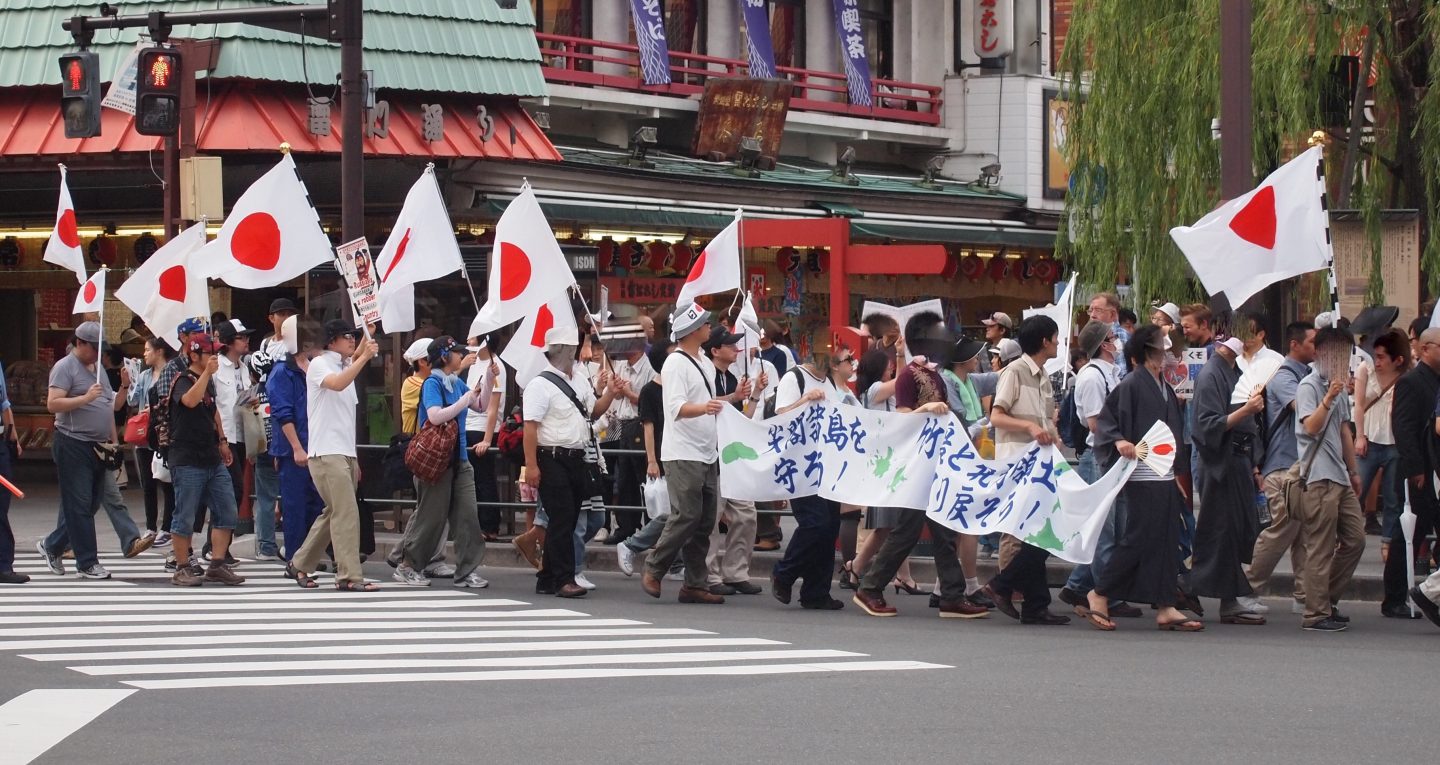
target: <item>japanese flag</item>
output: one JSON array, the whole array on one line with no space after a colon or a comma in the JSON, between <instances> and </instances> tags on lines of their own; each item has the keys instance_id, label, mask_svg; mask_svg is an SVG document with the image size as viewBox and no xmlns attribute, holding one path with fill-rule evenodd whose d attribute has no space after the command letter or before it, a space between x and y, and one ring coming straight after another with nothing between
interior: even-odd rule
<instances>
[{"instance_id":1,"label":"japanese flag","mask_svg":"<svg viewBox=\"0 0 1440 765\"><path fill-rule=\"evenodd\" d=\"M539 307L554 298L556 294L575 283L574 276L528 181L520 193L507 207L496 226L496 240L490 267L487 301L471 326L470 336L476 336L533 315Z\"/></svg>"},{"instance_id":2,"label":"japanese flag","mask_svg":"<svg viewBox=\"0 0 1440 765\"><path fill-rule=\"evenodd\" d=\"M209 317L211 312L206 278L201 269L194 266L198 253L206 242L206 223L202 221L187 228L160 248L115 291L115 297L141 317L155 335L162 338L173 348L179 350L177 326L188 318L200 316Z\"/></svg>"},{"instance_id":3,"label":"japanese flag","mask_svg":"<svg viewBox=\"0 0 1440 765\"><path fill-rule=\"evenodd\" d=\"M414 330L414 283L436 279L464 268L464 262L431 164L410 190L390 236L376 260L376 269L380 279L379 304L382 324L387 332Z\"/></svg>"},{"instance_id":4,"label":"japanese flag","mask_svg":"<svg viewBox=\"0 0 1440 765\"><path fill-rule=\"evenodd\" d=\"M547 368L548 362L544 354L546 332L555 327L578 329L567 289L540 306L522 320L515 334L500 355L503 361L514 369L516 382L522 388Z\"/></svg>"},{"instance_id":5,"label":"japanese flag","mask_svg":"<svg viewBox=\"0 0 1440 765\"><path fill-rule=\"evenodd\" d=\"M741 289L740 239L741 211L737 210L733 221L709 243L691 266L689 275L679 292L677 299L677 308L689 306L700 296Z\"/></svg>"},{"instance_id":6,"label":"japanese flag","mask_svg":"<svg viewBox=\"0 0 1440 765\"><path fill-rule=\"evenodd\" d=\"M58 208L54 227L45 249L43 260L74 272L79 283L84 284L87 280L84 253L80 245L76 214L68 187L66 166L62 164L59 167L61 177L59 191Z\"/></svg>"},{"instance_id":7,"label":"japanese flag","mask_svg":"<svg viewBox=\"0 0 1440 765\"><path fill-rule=\"evenodd\" d=\"M206 263L207 276L216 277L237 288L256 289L281 284L333 259L332 245L322 229L291 155L286 154L277 165L254 182L235 204L215 240L204 246L198 262Z\"/></svg>"},{"instance_id":8,"label":"japanese flag","mask_svg":"<svg viewBox=\"0 0 1440 765\"><path fill-rule=\"evenodd\" d=\"M72 310L73 314L97 313L102 310L105 297L105 285L107 269L102 267L83 284L79 290Z\"/></svg>"},{"instance_id":9,"label":"japanese flag","mask_svg":"<svg viewBox=\"0 0 1440 765\"><path fill-rule=\"evenodd\" d=\"M1329 267L1332 257L1321 167L1323 148L1313 147L1275 171L1256 189L1219 207L1192 226L1173 227L1170 235L1188 259L1198 278L1212 296L1224 291L1231 306L1239 306L1256 293L1277 281Z\"/></svg>"},{"instance_id":10,"label":"japanese flag","mask_svg":"<svg viewBox=\"0 0 1440 765\"><path fill-rule=\"evenodd\" d=\"M1042 315L1048 316L1055 321L1059 329L1057 353L1055 357L1046 362L1044 369L1047 375L1053 375L1070 369L1070 340L1073 334L1074 304L1074 289L1079 274L1072 274L1058 302L1039 308L1024 309L1022 317L1027 319L1033 316Z\"/></svg>"}]
</instances>

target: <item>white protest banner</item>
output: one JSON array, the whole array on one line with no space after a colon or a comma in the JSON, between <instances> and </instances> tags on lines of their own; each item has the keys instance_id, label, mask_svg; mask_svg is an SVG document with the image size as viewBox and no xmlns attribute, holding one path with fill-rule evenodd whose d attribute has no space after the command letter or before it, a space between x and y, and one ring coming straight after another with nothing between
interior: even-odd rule
<instances>
[{"instance_id":1,"label":"white protest banner","mask_svg":"<svg viewBox=\"0 0 1440 765\"><path fill-rule=\"evenodd\" d=\"M1106 514L1137 463L1122 459L1094 484L1086 484L1054 446L1034 446L1013 462L981 458L956 416L886 413L823 401L764 421L753 421L727 406L719 418L720 480L728 497L741 500L774 501L814 495L858 505L911 508L926 511L932 520L964 534L1008 533L1075 564L1091 562Z\"/></svg>"},{"instance_id":2,"label":"white protest banner","mask_svg":"<svg viewBox=\"0 0 1440 765\"><path fill-rule=\"evenodd\" d=\"M377 322L380 317L378 297L378 285L374 275L373 265L367 242L363 237L340 245L336 247L337 269L346 283L355 312L356 326L361 327Z\"/></svg>"},{"instance_id":3,"label":"white protest banner","mask_svg":"<svg viewBox=\"0 0 1440 765\"><path fill-rule=\"evenodd\" d=\"M873 314L888 316L896 321L902 334L909 319L921 313L928 312L944 317L943 305L939 299L931 299L904 306L893 306L875 301L865 301L862 306L861 315L862 319ZM907 346L905 355L907 362L914 358Z\"/></svg>"},{"instance_id":4,"label":"white protest banner","mask_svg":"<svg viewBox=\"0 0 1440 765\"><path fill-rule=\"evenodd\" d=\"M118 110L132 115L136 114L138 63L138 58L141 50L153 44L146 38L142 38L120 63L101 102L102 107Z\"/></svg>"}]
</instances>

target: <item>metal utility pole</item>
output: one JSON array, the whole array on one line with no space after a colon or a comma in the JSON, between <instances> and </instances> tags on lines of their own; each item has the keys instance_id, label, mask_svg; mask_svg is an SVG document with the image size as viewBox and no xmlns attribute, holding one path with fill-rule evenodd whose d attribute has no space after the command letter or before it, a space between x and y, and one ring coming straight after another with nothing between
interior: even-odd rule
<instances>
[{"instance_id":1,"label":"metal utility pole","mask_svg":"<svg viewBox=\"0 0 1440 765\"><path fill-rule=\"evenodd\" d=\"M341 49L342 150L341 159L342 208L341 220L342 242L349 242L365 236L363 209L364 182L363 165L363 140L365 132L365 104L368 85L364 82L362 41L363 35L362 0L331 0L331 39L340 39Z\"/></svg>"}]
</instances>

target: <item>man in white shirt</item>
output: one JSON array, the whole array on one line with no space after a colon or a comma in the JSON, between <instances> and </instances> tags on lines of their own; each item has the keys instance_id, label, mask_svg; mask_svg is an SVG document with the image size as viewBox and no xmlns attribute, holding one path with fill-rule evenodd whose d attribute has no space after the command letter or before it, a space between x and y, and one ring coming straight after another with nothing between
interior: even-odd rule
<instances>
[{"instance_id":1,"label":"man in white shirt","mask_svg":"<svg viewBox=\"0 0 1440 765\"><path fill-rule=\"evenodd\" d=\"M839 533L839 503L816 495L795 497L790 503L797 525L781 560L774 568L771 579L773 595L782 603L789 604L796 580L802 580L800 606L814 610L840 610L844 604L830 595L835 543ZM775 413L779 416L824 400L835 404L844 403L844 395L833 382L833 375L838 369L846 376L855 369L854 353L842 345L827 362L822 361L813 350L810 359L784 375L778 386L775 402Z\"/></svg>"},{"instance_id":2,"label":"man in white shirt","mask_svg":"<svg viewBox=\"0 0 1440 765\"><path fill-rule=\"evenodd\" d=\"M656 372L651 366L641 345L635 345L624 358L611 362L612 374L628 383L622 395L617 397L612 410L617 426L615 448L644 451L643 428L639 416L639 391L655 377ZM618 506L639 506L644 504L640 489L645 477L646 460L642 455L617 455L614 461L614 497ZM616 544L638 530L643 520L639 511L615 511L616 527L605 540L607 544Z\"/></svg>"},{"instance_id":3,"label":"man in white shirt","mask_svg":"<svg viewBox=\"0 0 1440 765\"><path fill-rule=\"evenodd\" d=\"M378 353L378 344L372 339L360 341L361 332L343 320L331 320L324 324L325 350L310 360L306 376L308 435L308 468L316 489L324 502L324 508L285 572L303 588L314 588L315 582L308 574L315 571L328 546L333 548L337 589L349 591L375 590L375 584L365 582L360 559L360 519L354 491L359 478L356 444L358 397L353 384L368 361Z\"/></svg>"},{"instance_id":4,"label":"man in white shirt","mask_svg":"<svg viewBox=\"0 0 1440 765\"><path fill-rule=\"evenodd\" d=\"M1277 367L1285 362L1285 356L1267 346L1266 318L1262 314L1246 311L1239 316L1237 337L1241 339L1244 351L1236 357L1236 365L1242 375L1258 362L1270 361Z\"/></svg>"},{"instance_id":5,"label":"man in white shirt","mask_svg":"<svg viewBox=\"0 0 1440 765\"><path fill-rule=\"evenodd\" d=\"M218 370L215 377L216 401L224 433L234 459L229 468L238 507L243 507L245 503L244 480L246 453L242 426L237 409L239 397L252 387L249 372L241 362L241 357L248 352L251 331L237 318L219 325L217 333L222 349L218 362Z\"/></svg>"},{"instance_id":6,"label":"man in white shirt","mask_svg":"<svg viewBox=\"0 0 1440 765\"><path fill-rule=\"evenodd\" d=\"M1075 376L1074 403L1076 417L1086 424L1089 432L1083 444L1076 447L1080 457L1077 471L1087 482L1094 483L1101 473L1094 450L1098 419L1110 393L1119 383L1115 361L1120 352L1117 348L1118 341L1111 324L1092 320L1080 331L1077 346L1090 360ZM1092 590L1114 548L1116 539L1122 535L1124 512L1118 499L1106 518L1092 563L1077 565L1059 594L1060 600L1076 608L1088 607L1087 593ZM1133 606L1116 601L1109 605L1109 616L1139 617L1142 613Z\"/></svg>"},{"instance_id":7,"label":"man in white shirt","mask_svg":"<svg viewBox=\"0 0 1440 765\"><path fill-rule=\"evenodd\" d=\"M707 560L710 535L715 528L718 508L718 460L716 416L728 405L714 391L715 367L700 349L710 336L710 313L694 303L671 316L672 339L680 345L667 359L661 373L663 380L664 437L660 451L672 510L664 530L647 561L641 588L655 599L661 596L661 580L675 559L683 555L686 579L677 596L682 603L724 604L724 597L710 593L707 586ZM750 394L748 381L739 388L742 399Z\"/></svg>"},{"instance_id":8,"label":"man in white shirt","mask_svg":"<svg viewBox=\"0 0 1440 765\"><path fill-rule=\"evenodd\" d=\"M592 419L606 411L619 391L618 381L613 381L598 400L587 378L580 374L576 363L580 342L577 329L552 327L545 335L545 353L551 368L527 383L522 396L524 428L525 482L537 488L549 525L545 538L542 566L537 574L536 594L551 594L565 598L581 598L589 591L576 583L576 546L574 535L582 505L598 492L593 470L586 457L587 445L593 441Z\"/></svg>"}]
</instances>

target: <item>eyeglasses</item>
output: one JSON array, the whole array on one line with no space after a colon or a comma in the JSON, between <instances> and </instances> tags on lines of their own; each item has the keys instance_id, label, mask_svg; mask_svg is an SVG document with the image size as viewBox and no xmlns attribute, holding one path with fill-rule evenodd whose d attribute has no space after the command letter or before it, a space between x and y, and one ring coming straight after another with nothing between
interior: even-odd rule
<instances>
[{"instance_id":1,"label":"eyeglasses","mask_svg":"<svg viewBox=\"0 0 1440 765\"><path fill-rule=\"evenodd\" d=\"M839 359L835 362L837 366L842 364L853 363L855 360L853 356Z\"/></svg>"}]
</instances>

